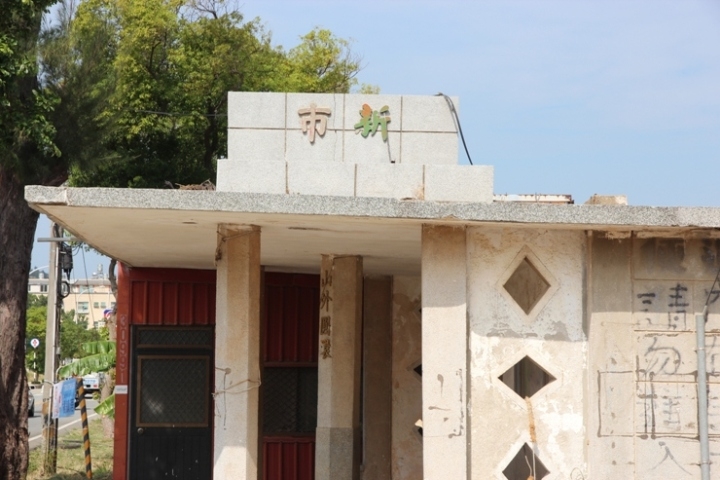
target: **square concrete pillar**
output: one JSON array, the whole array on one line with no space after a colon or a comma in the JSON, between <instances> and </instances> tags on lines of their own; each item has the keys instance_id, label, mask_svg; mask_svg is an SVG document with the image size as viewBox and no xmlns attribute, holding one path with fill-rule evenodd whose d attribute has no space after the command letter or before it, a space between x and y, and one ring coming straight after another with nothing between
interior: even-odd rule
<instances>
[{"instance_id":1,"label":"square concrete pillar","mask_svg":"<svg viewBox=\"0 0 720 480\"><path fill-rule=\"evenodd\" d=\"M362 480L392 480L391 465L392 416L392 361L393 339L392 302L393 279L389 276L365 277L363 296L363 395L363 463Z\"/></svg>"},{"instance_id":2,"label":"square concrete pillar","mask_svg":"<svg viewBox=\"0 0 720 480\"><path fill-rule=\"evenodd\" d=\"M260 256L260 231L257 227L223 226L218 230L217 265L215 392L214 456L214 468L213 479L218 480L256 480L258 476L258 388L260 384L260 295L261 279Z\"/></svg>"},{"instance_id":3,"label":"square concrete pillar","mask_svg":"<svg viewBox=\"0 0 720 480\"><path fill-rule=\"evenodd\" d=\"M469 445L467 398L469 387L467 379L467 346L466 233L464 228L424 225L422 232L422 351L423 455L424 480L470 479L467 466Z\"/></svg>"},{"instance_id":4,"label":"square concrete pillar","mask_svg":"<svg viewBox=\"0 0 720 480\"><path fill-rule=\"evenodd\" d=\"M316 455L315 480L357 480L359 473L360 449L360 384L362 321L362 258L355 256L339 256L323 255L321 267L321 283L318 376L318 423L316 433Z\"/></svg>"}]
</instances>

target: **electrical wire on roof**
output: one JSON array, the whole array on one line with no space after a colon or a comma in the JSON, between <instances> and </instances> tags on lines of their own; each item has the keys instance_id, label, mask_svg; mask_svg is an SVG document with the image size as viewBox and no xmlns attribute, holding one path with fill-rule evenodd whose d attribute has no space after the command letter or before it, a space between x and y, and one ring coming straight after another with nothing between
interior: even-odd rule
<instances>
[{"instance_id":1,"label":"electrical wire on roof","mask_svg":"<svg viewBox=\"0 0 720 480\"><path fill-rule=\"evenodd\" d=\"M451 98L447 95L441 92L435 96L442 96L446 101L451 112L458 127L458 131L462 141L469 163L473 165L464 136L461 126L460 120L453 102Z\"/></svg>"}]
</instances>

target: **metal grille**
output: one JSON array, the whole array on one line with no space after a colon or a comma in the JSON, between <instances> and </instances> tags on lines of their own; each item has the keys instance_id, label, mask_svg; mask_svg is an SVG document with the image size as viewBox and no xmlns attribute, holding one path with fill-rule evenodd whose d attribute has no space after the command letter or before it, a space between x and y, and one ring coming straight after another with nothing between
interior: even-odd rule
<instances>
[{"instance_id":1,"label":"metal grille","mask_svg":"<svg viewBox=\"0 0 720 480\"><path fill-rule=\"evenodd\" d=\"M317 370L313 368L265 368L263 376L263 434L313 433L317 425Z\"/></svg>"},{"instance_id":2,"label":"metal grille","mask_svg":"<svg viewBox=\"0 0 720 480\"><path fill-rule=\"evenodd\" d=\"M138 346L158 346L167 347L190 346L202 346L213 347L213 333L211 329L203 328L187 328L175 329L163 328L151 329L143 328L138 330Z\"/></svg>"},{"instance_id":3,"label":"metal grille","mask_svg":"<svg viewBox=\"0 0 720 480\"><path fill-rule=\"evenodd\" d=\"M207 426L208 396L208 385L209 375L207 358L167 357L156 357L146 358L140 357L140 400L138 425Z\"/></svg>"}]
</instances>

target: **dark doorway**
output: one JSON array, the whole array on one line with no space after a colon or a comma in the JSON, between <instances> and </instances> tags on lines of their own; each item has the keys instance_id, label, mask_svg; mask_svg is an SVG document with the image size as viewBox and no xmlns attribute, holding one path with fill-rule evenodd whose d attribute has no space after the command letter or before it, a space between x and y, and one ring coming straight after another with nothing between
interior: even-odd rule
<instances>
[{"instance_id":1,"label":"dark doorway","mask_svg":"<svg viewBox=\"0 0 720 480\"><path fill-rule=\"evenodd\" d=\"M263 480L314 480L315 436L317 413L318 372L317 368L320 278L316 275L265 273L262 339L261 434Z\"/></svg>"},{"instance_id":2,"label":"dark doorway","mask_svg":"<svg viewBox=\"0 0 720 480\"><path fill-rule=\"evenodd\" d=\"M132 377L135 381L131 392L130 425L130 478L140 480L168 479L189 480L206 480L212 477L212 422L213 404L212 400L214 332L214 327L154 327L138 326L132 328L133 342Z\"/></svg>"}]
</instances>

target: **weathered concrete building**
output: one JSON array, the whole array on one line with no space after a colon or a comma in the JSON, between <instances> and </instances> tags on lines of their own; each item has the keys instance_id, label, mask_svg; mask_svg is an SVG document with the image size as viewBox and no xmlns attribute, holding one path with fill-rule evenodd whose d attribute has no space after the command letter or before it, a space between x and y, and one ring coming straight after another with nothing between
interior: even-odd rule
<instances>
[{"instance_id":1,"label":"weathered concrete building","mask_svg":"<svg viewBox=\"0 0 720 480\"><path fill-rule=\"evenodd\" d=\"M118 355L115 478L388 480L527 479L532 470L536 479L700 479L701 452L695 317L709 305L706 342L710 402L708 412L710 459L720 456L720 345L720 286L712 284L720 265L720 209L635 207L603 197L583 206L560 201L565 197L510 197L493 195L493 168L457 165L458 141L450 99L435 97L230 93L228 160L218 161L217 191L140 190L27 187L27 202L99 250L122 261L118 307Z\"/></svg>"}]
</instances>

